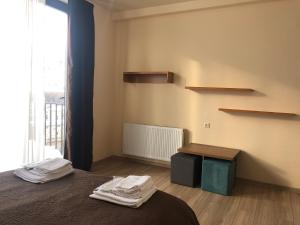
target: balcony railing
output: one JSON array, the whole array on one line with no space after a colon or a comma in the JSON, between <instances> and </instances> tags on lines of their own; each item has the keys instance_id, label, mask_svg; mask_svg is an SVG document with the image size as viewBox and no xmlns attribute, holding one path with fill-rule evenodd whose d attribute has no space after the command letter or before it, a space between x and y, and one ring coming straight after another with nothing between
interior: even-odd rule
<instances>
[{"instance_id":1,"label":"balcony railing","mask_svg":"<svg viewBox=\"0 0 300 225\"><path fill-rule=\"evenodd\" d=\"M48 99L46 95L45 112L45 145L48 146L52 146L54 147L61 152L63 152L64 147L65 129L65 106L63 97L59 97L59 100L54 100L53 102L53 99L49 101L49 97Z\"/></svg>"}]
</instances>

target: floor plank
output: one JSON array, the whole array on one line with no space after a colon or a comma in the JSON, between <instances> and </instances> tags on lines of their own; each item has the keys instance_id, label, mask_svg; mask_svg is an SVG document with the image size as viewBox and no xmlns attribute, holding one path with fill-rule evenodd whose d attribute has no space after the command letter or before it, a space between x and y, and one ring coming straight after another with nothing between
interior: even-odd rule
<instances>
[{"instance_id":1,"label":"floor plank","mask_svg":"<svg viewBox=\"0 0 300 225\"><path fill-rule=\"evenodd\" d=\"M192 188L170 183L170 170L167 168L143 164L127 159L119 157L111 157L95 164L93 168L93 172L105 176L126 176L131 174L140 175L151 175L155 184L158 189L173 195L185 201L194 211L201 225L300 225L300 194L299 194L277 187L244 180L237 180L232 196L223 196L204 191L199 188Z\"/></svg>"},{"instance_id":2,"label":"floor plank","mask_svg":"<svg viewBox=\"0 0 300 225\"><path fill-rule=\"evenodd\" d=\"M294 225L300 225L300 194L290 192L290 197L292 210L294 222Z\"/></svg>"}]
</instances>

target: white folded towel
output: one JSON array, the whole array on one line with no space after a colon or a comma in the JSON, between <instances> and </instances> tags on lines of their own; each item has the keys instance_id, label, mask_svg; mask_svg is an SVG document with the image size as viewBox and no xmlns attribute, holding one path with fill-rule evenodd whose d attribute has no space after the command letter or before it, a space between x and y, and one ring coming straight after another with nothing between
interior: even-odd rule
<instances>
[{"instance_id":1,"label":"white folded towel","mask_svg":"<svg viewBox=\"0 0 300 225\"><path fill-rule=\"evenodd\" d=\"M28 181L32 183L44 183L59 179L67 175L72 173L74 170L72 166L71 165L67 165L66 167L59 172L58 173L40 174L31 170L29 170L22 168L15 170L14 173L17 176L26 181Z\"/></svg>"},{"instance_id":2,"label":"white folded towel","mask_svg":"<svg viewBox=\"0 0 300 225\"><path fill-rule=\"evenodd\" d=\"M137 191L139 191L149 183L147 182L151 182L152 184L152 180L150 176L138 176L130 175L121 181L116 185L114 189L117 191L118 190L123 191L127 193L131 193Z\"/></svg>"},{"instance_id":3,"label":"white folded towel","mask_svg":"<svg viewBox=\"0 0 300 225\"><path fill-rule=\"evenodd\" d=\"M125 178L123 177L115 177L110 181L103 184L94 190L93 194L90 195L91 198L102 200L129 207L136 208L140 206L150 198L157 191L150 176L134 176L132 175Z\"/></svg>"},{"instance_id":4,"label":"white folded towel","mask_svg":"<svg viewBox=\"0 0 300 225\"><path fill-rule=\"evenodd\" d=\"M95 191L99 190L103 192L113 193L112 192L113 188L121 181L126 178L122 177L114 177L113 179L103 184L97 188L96 187Z\"/></svg>"},{"instance_id":5,"label":"white folded towel","mask_svg":"<svg viewBox=\"0 0 300 225\"><path fill-rule=\"evenodd\" d=\"M149 176L134 176L132 175L127 177L122 180L112 189L112 193L119 196L130 198L140 198L144 196L147 192L153 188L154 188L154 184L151 177Z\"/></svg>"},{"instance_id":6,"label":"white folded towel","mask_svg":"<svg viewBox=\"0 0 300 225\"><path fill-rule=\"evenodd\" d=\"M141 206L144 203L149 200L156 191L156 188L153 188L147 192L143 198L134 199L130 198L121 197L109 192L104 192L100 190L94 191L89 197L117 204L133 208L137 208Z\"/></svg>"},{"instance_id":7,"label":"white folded towel","mask_svg":"<svg viewBox=\"0 0 300 225\"><path fill-rule=\"evenodd\" d=\"M127 198L132 198L136 199L144 197L147 193L155 187L152 181L151 182L147 182L144 186L139 189L137 189L134 191L132 191L130 192L125 189L126 190L115 188L113 188L112 193L114 193L116 195Z\"/></svg>"},{"instance_id":8,"label":"white folded towel","mask_svg":"<svg viewBox=\"0 0 300 225\"><path fill-rule=\"evenodd\" d=\"M64 159L58 158L54 159L45 160L39 163L30 164L14 171L14 174L24 180L27 181L34 183L44 183L55 180L59 179L73 172L74 170L72 166L70 161Z\"/></svg>"},{"instance_id":9,"label":"white folded towel","mask_svg":"<svg viewBox=\"0 0 300 225\"><path fill-rule=\"evenodd\" d=\"M45 173L45 174L59 171L59 170L67 165L71 165L71 162L68 160L60 158L55 158L51 159L47 159L38 163L34 163L30 164L24 166L25 169L30 170L34 170L37 172L41 173Z\"/></svg>"},{"instance_id":10,"label":"white folded towel","mask_svg":"<svg viewBox=\"0 0 300 225\"><path fill-rule=\"evenodd\" d=\"M144 197L148 192L154 188L155 188L154 184L150 176L134 176L132 175L125 178L121 177L114 177L114 179L110 181L105 183L96 189L105 192L112 193L114 194L121 197L130 198L136 199Z\"/></svg>"}]
</instances>

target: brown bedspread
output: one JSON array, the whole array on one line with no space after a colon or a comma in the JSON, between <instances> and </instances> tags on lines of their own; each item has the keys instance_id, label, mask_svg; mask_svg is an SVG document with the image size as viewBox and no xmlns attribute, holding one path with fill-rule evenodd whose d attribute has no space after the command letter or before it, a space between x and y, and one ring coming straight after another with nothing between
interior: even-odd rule
<instances>
[{"instance_id":1,"label":"brown bedspread","mask_svg":"<svg viewBox=\"0 0 300 225\"><path fill-rule=\"evenodd\" d=\"M195 214L187 204L175 197L163 192L159 191L145 204L137 209L133 209L89 198L89 196L94 188L107 181L112 179L77 170L74 174L68 176L62 179L45 184L33 184L22 180L18 178L11 172L0 173L0 225L199 225Z\"/></svg>"}]
</instances>

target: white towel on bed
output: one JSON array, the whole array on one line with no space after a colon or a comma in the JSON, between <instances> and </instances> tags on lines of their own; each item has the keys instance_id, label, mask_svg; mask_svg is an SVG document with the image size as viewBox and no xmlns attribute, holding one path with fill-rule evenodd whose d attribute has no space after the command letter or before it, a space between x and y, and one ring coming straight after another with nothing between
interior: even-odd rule
<instances>
[{"instance_id":1,"label":"white towel on bed","mask_svg":"<svg viewBox=\"0 0 300 225\"><path fill-rule=\"evenodd\" d=\"M27 181L34 183L44 183L55 180L59 179L73 172L74 170L72 166L70 161L63 159L59 158L55 158L57 159L52 159L41 161L43 162L31 164L24 166L24 168L18 169L14 171L14 174L24 180Z\"/></svg>"},{"instance_id":2,"label":"white towel on bed","mask_svg":"<svg viewBox=\"0 0 300 225\"><path fill-rule=\"evenodd\" d=\"M154 184L150 176L134 176L132 175L125 178L123 177L115 177L110 181L103 184L94 190L93 194L90 195L91 198L93 198L106 201L125 206L136 208L140 206L150 198L156 191Z\"/></svg>"},{"instance_id":3,"label":"white towel on bed","mask_svg":"<svg viewBox=\"0 0 300 225\"><path fill-rule=\"evenodd\" d=\"M99 190L103 192L113 193L112 192L113 188L121 181L125 178L123 177L113 177L113 179L103 184L94 190Z\"/></svg>"},{"instance_id":4,"label":"white towel on bed","mask_svg":"<svg viewBox=\"0 0 300 225\"><path fill-rule=\"evenodd\" d=\"M32 170L28 170L23 168L18 169L14 171L14 174L24 180L33 183L44 183L59 179L67 175L72 173L74 170L72 166L70 165L66 165L60 172L44 174L40 174Z\"/></svg>"},{"instance_id":5,"label":"white towel on bed","mask_svg":"<svg viewBox=\"0 0 300 225\"><path fill-rule=\"evenodd\" d=\"M121 177L114 177L114 179L104 184L97 188L97 190L104 192L112 193L118 196L127 198L131 198L136 199L141 198L154 188L155 188L154 184L151 177L149 176L134 176L132 175L125 178Z\"/></svg>"},{"instance_id":6,"label":"white towel on bed","mask_svg":"<svg viewBox=\"0 0 300 225\"><path fill-rule=\"evenodd\" d=\"M117 190L123 191L127 193L131 193L137 191L139 191L144 187L150 182L152 182L152 180L150 176L138 176L130 175L121 181L116 185L114 189Z\"/></svg>"},{"instance_id":7,"label":"white towel on bed","mask_svg":"<svg viewBox=\"0 0 300 225\"><path fill-rule=\"evenodd\" d=\"M139 207L144 203L149 200L156 191L156 188L154 188L145 193L145 194L143 198L134 199L132 198L127 198L115 195L115 194L107 192L104 192L100 190L94 191L89 197L96 199L105 201L121 205L134 208L138 208Z\"/></svg>"},{"instance_id":8,"label":"white towel on bed","mask_svg":"<svg viewBox=\"0 0 300 225\"><path fill-rule=\"evenodd\" d=\"M122 180L112 189L112 193L119 196L127 198L140 198L145 197L143 196L154 188L154 184L151 177L149 176L138 176L130 175Z\"/></svg>"},{"instance_id":9,"label":"white towel on bed","mask_svg":"<svg viewBox=\"0 0 300 225\"><path fill-rule=\"evenodd\" d=\"M46 173L51 173L59 171L62 168L68 165L71 165L71 162L68 160L60 158L54 158L52 159L47 159L40 162L36 163L29 164L24 166L25 169L30 170L35 170L36 172L43 173L48 174Z\"/></svg>"}]
</instances>

